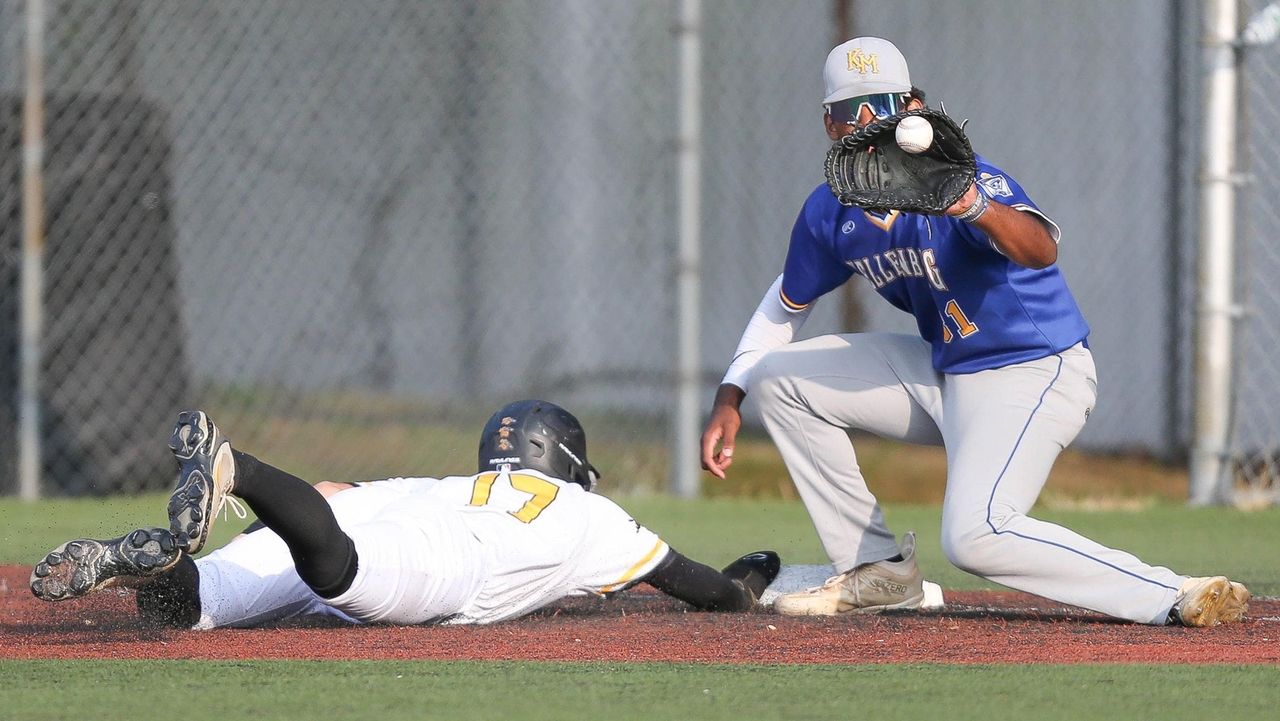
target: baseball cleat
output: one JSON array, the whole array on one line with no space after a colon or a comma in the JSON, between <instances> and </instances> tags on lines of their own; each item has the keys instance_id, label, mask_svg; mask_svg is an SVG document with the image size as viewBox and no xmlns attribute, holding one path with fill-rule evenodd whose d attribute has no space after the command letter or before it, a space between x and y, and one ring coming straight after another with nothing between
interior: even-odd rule
<instances>
[{"instance_id":1,"label":"baseball cleat","mask_svg":"<svg viewBox=\"0 0 1280 721\"><path fill-rule=\"evenodd\" d=\"M87 539L73 540L63 544L48 554L32 571L30 585L33 594L41 600L58 601L83 596L92 591L117 585L125 579L155 576L174 566L181 558L182 552L171 533L165 529L154 528L137 530L118 538L106 541Z\"/></svg>"},{"instance_id":2,"label":"baseball cleat","mask_svg":"<svg viewBox=\"0 0 1280 721\"><path fill-rule=\"evenodd\" d=\"M915 561L915 533L906 533L901 546L902 561L883 561L861 565L829 579L821 586L779 596L774 603L774 608L779 614L797 616L823 616L872 613L890 609L918 609L924 600L923 577Z\"/></svg>"},{"instance_id":3,"label":"baseball cleat","mask_svg":"<svg viewBox=\"0 0 1280 721\"><path fill-rule=\"evenodd\" d=\"M1192 577L1182 583L1175 603L1170 613L1171 619L1184 626L1193 627L1209 627L1242 620L1247 612L1251 594L1243 584L1229 581L1225 576L1210 577Z\"/></svg>"},{"instance_id":4,"label":"baseball cleat","mask_svg":"<svg viewBox=\"0 0 1280 721\"><path fill-rule=\"evenodd\" d=\"M743 588L751 595L753 602L758 600L771 583L775 580L781 570L781 559L775 551L758 551L744 555L721 570L723 574L742 584Z\"/></svg>"},{"instance_id":5,"label":"baseball cleat","mask_svg":"<svg viewBox=\"0 0 1280 721\"><path fill-rule=\"evenodd\" d=\"M230 498L235 479L235 465L230 444L203 411L185 411L180 414L169 444L179 463L178 486L171 496L168 505L170 528L178 545L189 553L197 553L207 541L216 516L228 501L241 519L247 515L239 501Z\"/></svg>"}]
</instances>

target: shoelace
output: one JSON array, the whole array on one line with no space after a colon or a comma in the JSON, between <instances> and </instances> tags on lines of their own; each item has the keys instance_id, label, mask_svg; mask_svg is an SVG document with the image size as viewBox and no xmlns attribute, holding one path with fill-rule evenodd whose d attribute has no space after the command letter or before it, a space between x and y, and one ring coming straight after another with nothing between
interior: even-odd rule
<instances>
[{"instance_id":1,"label":"shoelace","mask_svg":"<svg viewBox=\"0 0 1280 721\"><path fill-rule=\"evenodd\" d=\"M845 573L841 573L830 577L824 581L821 585L810 587L804 590L807 593L814 593L819 592L836 582L844 579L849 574Z\"/></svg>"},{"instance_id":2,"label":"shoelace","mask_svg":"<svg viewBox=\"0 0 1280 721\"><path fill-rule=\"evenodd\" d=\"M229 520L227 511L228 505L240 520L245 520L248 514L247 509L243 502L232 495L228 494L223 496L220 509L214 511L215 517L220 510L224 521Z\"/></svg>"}]
</instances>

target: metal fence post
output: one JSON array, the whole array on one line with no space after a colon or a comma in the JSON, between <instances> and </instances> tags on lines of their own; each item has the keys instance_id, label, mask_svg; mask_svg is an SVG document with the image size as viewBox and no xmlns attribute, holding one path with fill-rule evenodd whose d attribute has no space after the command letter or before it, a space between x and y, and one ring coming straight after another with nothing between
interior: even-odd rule
<instances>
[{"instance_id":1,"label":"metal fence post","mask_svg":"<svg viewBox=\"0 0 1280 721\"><path fill-rule=\"evenodd\" d=\"M40 385L41 349L43 325L43 264L44 256L42 171L44 152L43 132L44 118L43 58L44 0L27 0L25 92L23 111L23 188L22 199L23 233L21 279L19 401L18 405L19 495L25 501L36 501L41 495Z\"/></svg>"},{"instance_id":2,"label":"metal fence post","mask_svg":"<svg viewBox=\"0 0 1280 721\"><path fill-rule=\"evenodd\" d=\"M701 375L700 322L701 124L701 0L681 0L677 30L679 57L678 141L679 215L678 223L677 292L678 323L677 358L678 395L673 426L672 477L674 495L694 498L700 494L699 460L699 394Z\"/></svg>"},{"instance_id":3,"label":"metal fence post","mask_svg":"<svg viewBox=\"0 0 1280 721\"><path fill-rule=\"evenodd\" d=\"M1190 471L1190 504L1195 505L1221 504L1229 500L1228 448L1231 422L1233 327L1238 311L1233 296L1236 230L1235 225L1238 78L1237 21L1237 0L1209 0L1205 5L1204 69L1205 73L1204 134L1202 139L1197 324L1194 367L1194 435Z\"/></svg>"}]
</instances>

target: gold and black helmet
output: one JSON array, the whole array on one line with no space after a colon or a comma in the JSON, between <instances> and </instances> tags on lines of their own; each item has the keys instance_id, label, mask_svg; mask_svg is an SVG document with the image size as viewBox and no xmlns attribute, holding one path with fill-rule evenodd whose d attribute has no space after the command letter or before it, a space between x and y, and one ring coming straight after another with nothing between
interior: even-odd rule
<instances>
[{"instance_id":1,"label":"gold and black helmet","mask_svg":"<svg viewBox=\"0 0 1280 721\"><path fill-rule=\"evenodd\" d=\"M534 470L555 478L576 483L589 491L593 490L600 475L587 459L586 434L577 418L564 409L550 402L539 400L521 400L507 405L495 412L485 424L479 444L478 464L480 473L503 468Z\"/></svg>"}]
</instances>

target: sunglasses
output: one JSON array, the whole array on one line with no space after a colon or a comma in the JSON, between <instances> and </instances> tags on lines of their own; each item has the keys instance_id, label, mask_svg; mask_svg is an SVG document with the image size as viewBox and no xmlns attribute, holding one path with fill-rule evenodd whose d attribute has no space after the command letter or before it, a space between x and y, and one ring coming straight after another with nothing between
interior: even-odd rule
<instances>
[{"instance_id":1,"label":"sunglasses","mask_svg":"<svg viewBox=\"0 0 1280 721\"><path fill-rule=\"evenodd\" d=\"M853 97L848 99L836 101L827 106L829 114L834 122L838 124L857 124L863 108L867 108L875 118L884 118L905 110L910 98L910 93L880 93Z\"/></svg>"}]
</instances>

